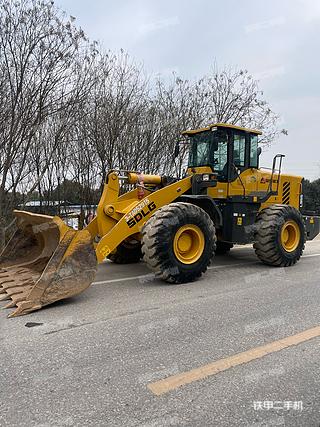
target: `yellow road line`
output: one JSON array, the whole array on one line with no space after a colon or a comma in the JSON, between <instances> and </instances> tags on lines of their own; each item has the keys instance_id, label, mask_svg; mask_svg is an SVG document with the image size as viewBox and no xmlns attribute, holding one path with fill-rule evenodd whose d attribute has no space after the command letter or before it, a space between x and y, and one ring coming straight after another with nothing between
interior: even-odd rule
<instances>
[{"instance_id":1,"label":"yellow road line","mask_svg":"<svg viewBox=\"0 0 320 427\"><path fill-rule=\"evenodd\" d=\"M274 353L292 346L294 346L309 340L320 336L320 326L315 327L302 332L249 350L208 364L183 373L177 374L155 382L148 384L148 388L156 395L161 395L185 385L208 377L224 371L236 366L241 365L260 358L266 355Z\"/></svg>"}]
</instances>

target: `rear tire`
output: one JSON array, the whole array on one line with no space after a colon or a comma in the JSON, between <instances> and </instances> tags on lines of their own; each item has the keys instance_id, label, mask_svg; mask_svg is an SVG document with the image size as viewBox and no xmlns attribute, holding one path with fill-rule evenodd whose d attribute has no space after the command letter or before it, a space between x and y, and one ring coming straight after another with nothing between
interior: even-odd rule
<instances>
[{"instance_id":1,"label":"rear tire","mask_svg":"<svg viewBox=\"0 0 320 427\"><path fill-rule=\"evenodd\" d=\"M228 253L233 246L233 244L232 243L220 241L218 240L216 243L216 247L215 254L218 255L224 255Z\"/></svg>"},{"instance_id":2,"label":"rear tire","mask_svg":"<svg viewBox=\"0 0 320 427\"><path fill-rule=\"evenodd\" d=\"M125 264L138 263L142 257L141 247L141 243L137 241L131 242L124 241L119 245L114 252L109 254L107 257L109 259L113 262L117 264Z\"/></svg>"},{"instance_id":3,"label":"rear tire","mask_svg":"<svg viewBox=\"0 0 320 427\"><path fill-rule=\"evenodd\" d=\"M178 202L167 205L159 209L150 219L145 225L142 231L142 251L145 261L158 277L169 283L181 283L190 282L200 277L206 270L214 254L216 237L214 224L209 216L204 210L199 207L189 203Z\"/></svg>"},{"instance_id":4,"label":"rear tire","mask_svg":"<svg viewBox=\"0 0 320 427\"><path fill-rule=\"evenodd\" d=\"M285 267L294 265L300 258L304 250L306 238L305 227L301 213L293 207L286 205L280 205L276 204L266 208L259 212L257 216L255 234L254 238L255 242L253 246L258 257L262 262L269 265Z\"/></svg>"}]
</instances>

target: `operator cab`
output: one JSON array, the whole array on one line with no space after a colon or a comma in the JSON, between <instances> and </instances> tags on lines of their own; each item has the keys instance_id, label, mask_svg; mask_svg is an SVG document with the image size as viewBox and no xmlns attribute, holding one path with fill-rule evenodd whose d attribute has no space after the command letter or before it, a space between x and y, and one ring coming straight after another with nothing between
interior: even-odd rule
<instances>
[{"instance_id":1,"label":"operator cab","mask_svg":"<svg viewBox=\"0 0 320 427\"><path fill-rule=\"evenodd\" d=\"M218 181L223 182L231 182L242 172L248 168L259 168L259 155L261 150L258 146L258 135L262 135L260 131L240 127L221 123L217 123L201 129L186 131L182 133L190 138L190 144L188 167L191 172L196 173L198 168L203 167L209 167L211 171L217 174Z\"/></svg>"}]
</instances>

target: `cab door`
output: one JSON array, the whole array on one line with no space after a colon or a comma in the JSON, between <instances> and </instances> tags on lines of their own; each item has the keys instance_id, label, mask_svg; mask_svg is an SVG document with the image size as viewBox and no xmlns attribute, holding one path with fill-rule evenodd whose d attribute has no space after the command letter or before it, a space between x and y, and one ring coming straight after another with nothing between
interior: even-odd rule
<instances>
[{"instance_id":1,"label":"cab door","mask_svg":"<svg viewBox=\"0 0 320 427\"><path fill-rule=\"evenodd\" d=\"M228 186L228 196L237 195L247 195L257 190L257 185L256 170L253 166L257 166L257 161L255 161L255 148L251 143L251 138L253 135L244 131L233 130L232 134L232 138L230 160L230 172Z\"/></svg>"}]
</instances>

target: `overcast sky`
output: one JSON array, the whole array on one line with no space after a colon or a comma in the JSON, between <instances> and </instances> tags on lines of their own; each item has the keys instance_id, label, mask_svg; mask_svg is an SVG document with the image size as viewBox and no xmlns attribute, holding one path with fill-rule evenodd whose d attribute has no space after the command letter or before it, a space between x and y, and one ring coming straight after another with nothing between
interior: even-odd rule
<instances>
[{"instance_id":1,"label":"overcast sky","mask_svg":"<svg viewBox=\"0 0 320 427\"><path fill-rule=\"evenodd\" d=\"M54 2L69 14L74 16L90 38L100 41L105 48L116 51L123 47L137 62L143 63L147 73L169 75L174 70L183 78L197 78L209 72L211 65L216 61L219 66L236 66L245 68L260 81L260 86L274 110L282 116L281 126L287 129L289 133L288 137L283 136L263 153L263 165L270 166L273 155L279 152L285 154L284 170L291 173L303 175L311 180L320 177L320 147L318 122L320 122L320 0L184 0L90 0L58 0Z\"/></svg>"}]
</instances>

